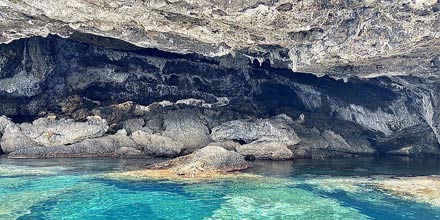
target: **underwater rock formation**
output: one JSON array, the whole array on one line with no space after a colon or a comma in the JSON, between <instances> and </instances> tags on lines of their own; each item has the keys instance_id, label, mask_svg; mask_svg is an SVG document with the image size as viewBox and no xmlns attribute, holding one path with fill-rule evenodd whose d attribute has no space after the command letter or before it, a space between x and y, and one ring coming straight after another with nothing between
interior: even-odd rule
<instances>
[{"instance_id":1,"label":"underwater rock formation","mask_svg":"<svg viewBox=\"0 0 440 220\"><path fill-rule=\"evenodd\" d=\"M394 76L365 79L354 77L347 80L340 80L295 72L285 68L277 68L268 62L258 63L250 62L248 58L227 56L218 58L205 57L198 54L176 54L153 49L145 49L117 40L91 35L80 34L80 39L66 39L55 36L39 37L18 40L0 46L0 114L8 117L15 123L11 125L5 117L0 118L1 149L11 157L115 156L134 156L175 157L189 154L208 145L222 147L252 158L271 159L342 157L379 154L395 154L419 157L438 157L440 135L439 92L437 79L412 76ZM90 118L101 117L98 124L91 123ZM71 136L64 133L78 130L78 136Z\"/></svg>"}]
</instances>

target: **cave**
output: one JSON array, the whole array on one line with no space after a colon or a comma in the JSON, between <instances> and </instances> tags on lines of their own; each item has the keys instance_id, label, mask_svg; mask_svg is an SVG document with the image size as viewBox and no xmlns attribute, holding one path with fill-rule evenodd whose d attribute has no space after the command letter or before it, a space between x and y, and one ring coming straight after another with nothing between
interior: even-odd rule
<instances>
[{"instance_id":1,"label":"cave","mask_svg":"<svg viewBox=\"0 0 440 220\"><path fill-rule=\"evenodd\" d=\"M0 0L0 220L47 219L90 220L214 220L261 219L354 220L440 220L440 0L402 0L398 1L344 0L269 0L200 1L178 0Z\"/></svg>"},{"instance_id":2,"label":"cave","mask_svg":"<svg viewBox=\"0 0 440 220\"><path fill-rule=\"evenodd\" d=\"M273 67L268 59L260 63L241 55L234 56L208 57L198 54L176 54L155 49L145 49L120 40L94 35L76 33L70 39L53 35L20 39L0 46L1 67L0 92L1 103L0 113L15 123L31 123L35 120L51 116L60 119L86 122L88 117L98 116L107 121L109 128L103 135L114 135L129 122L141 118L141 126L162 134L168 132L163 124L172 111L196 115L198 123L206 127L207 133L193 144L187 143L184 152L188 153L214 140L212 130L220 129L221 124L233 121L272 120L282 115L291 120L277 127L281 131L292 129L299 140L286 146L293 153L289 158L347 157L364 155L401 155L415 157L438 157L440 153L438 141L438 126L432 119L438 116L434 106L438 104L430 91L435 91L437 86L426 79L406 77L386 77L364 78L352 77L346 80L293 71L287 68ZM165 101L171 103L141 116L134 111L140 106L153 106ZM240 140L237 144L242 145L257 141L262 137L249 138L238 137L223 137L224 140ZM426 91L412 90L405 87L404 83L423 84L428 87ZM173 133L168 136L199 135L200 131ZM44 157L52 154L38 150L32 156ZM263 137L265 131L251 131L246 132L260 132ZM233 61L236 65L224 65ZM159 124L149 128L149 124ZM36 143L40 150L42 144Z\"/></svg>"}]
</instances>

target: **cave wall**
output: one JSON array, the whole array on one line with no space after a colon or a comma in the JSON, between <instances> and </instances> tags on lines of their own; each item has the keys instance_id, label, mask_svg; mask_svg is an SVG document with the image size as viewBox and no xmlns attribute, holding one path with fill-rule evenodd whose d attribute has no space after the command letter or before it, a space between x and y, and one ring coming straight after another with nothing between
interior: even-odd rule
<instances>
[{"instance_id":1,"label":"cave wall","mask_svg":"<svg viewBox=\"0 0 440 220\"><path fill-rule=\"evenodd\" d=\"M437 111L439 105L437 81L429 78L405 77L381 77L366 79L350 78L346 81L294 72L289 69L273 68L269 61L253 60L243 56L227 56L216 58L210 58L195 54L184 55L137 47L118 40L90 35L81 35L70 39L61 38L56 36L38 37L18 40L0 46L0 115L5 115L17 122L29 122L34 119L52 114L81 121L90 115L95 114L97 109L129 101L144 105L167 100L174 102L184 99L192 98L214 103L227 100L227 105L221 109L229 115L229 119L256 118L267 118L282 114L295 118L305 116L305 124L307 128L328 129L340 133L347 139L354 136L360 136L368 141L379 153L391 153L409 155L439 155L438 139L439 135L439 115ZM111 122L120 123L116 118Z\"/></svg>"}]
</instances>

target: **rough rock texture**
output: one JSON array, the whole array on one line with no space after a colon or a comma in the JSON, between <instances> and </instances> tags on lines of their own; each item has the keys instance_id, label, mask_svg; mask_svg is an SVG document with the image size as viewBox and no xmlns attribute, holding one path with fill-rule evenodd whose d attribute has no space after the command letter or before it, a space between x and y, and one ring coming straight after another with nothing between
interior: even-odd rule
<instances>
[{"instance_id":1,"label":"rough rock texture","mask_svg":"<svg viewBox=\"0 0 440 220\"><path fill-rule=\"evenodd\" d=\"M4 116L0 116L0 139L2 135L3 135L6 128L13 125L13 122L8 118Z\"/></svg>"},{"instance_id":2,"label":"rough rock texture","mask_svg":"<svg viewBox=\"0 0 440 220\"><path fill-rule=\"evenodd\" d=\"M187 151L192 151L195 149L203 147L209 144L211 141L209 138L209 130L205 122L196 115L190 111L173 111L167 113L164 117L163 125L165 130L162 134L183 144L186 148Z\"/></svg>"},{"instance_id":3,"label":"rough rock texture","mask_svg":"<svg viewBox=\"0 0 440 220\"><path fill-rule=\"evenodd\" d=\"M175 157L179 155L184 148L183 144L176 141L168 137L162 136L155 134L148 134L143 131L136 131L130 136L138 145L144 146L144 150L147 155L155 156L168 157Z\"/></svg>"},{"instance_id":4,"label":"rough rock texture","mask_svg":"<svg viewBox=\"0 0 440 220\"><path fill-rule=\"evenodd\" d=\"M212 133L211 135L212 139L216 141L231 140L241 141L245 143L258 142L278 142L282 144L289 145L294 145L301 141L294 130L285 123L285 120L291 120L287 115L281 115L271 119L242 120L230 121L222 124L212 129Z\"/></svg>"},{"instance_id":5,"label":"rough rock texture","mask_svg":"<svg viewBox=\"0 0 440 220\"><path fill-rule=\"evenodd\" d=\"M69 145L49 146L40 145L32 147L20 148L9 154L9 158L39 158L62 157L134 157L145 156L142 150L133 140L126 136L122 135L109 135L102 137L89 139Z\"/></svg>"},{"instance_id":6,"label":"rough rock texture","mask_svg":"<svg viewBox=\"0 0 440 220\"><path fill-rule=\"evenodd\" d=\"M145 139L154 144L114 147L115 151L135 154L133 148L147 155L172 157L186 154L215 142L230 149L236 150L246 144L256 146L253 152L259 152L259 147L271 142L277 142L286 146L292 153L292 158L314 158L361 155L370 155L376 153L439 157L440 123L440 85L435 77L395 76L360 79L355 77L345 81L294 72L288 69L276 68L267 62L253 64L246 59L227 57L216 59L195 54L183 55L136 47L116 40L90 35L81 35L81 40L65 39L54 36L32 38L19 40L0 46L0 115L7 115L16 125L9 128L17 134L15 144L11 138L0 144L8 153L23 148L59 145L68 146L82 142L116 134L118 130L124 129L129 138L139 130L145 133ZM42 117L72 118L75 122L64 121L71 131L75 126L68 123L87 123L87 118L96 115L108 122L107 132L93 131L91 136L77 137L68 137L61 131L62 140L44 137L35 137L48 129L31 129L32 132L23 133L21 127L35 127L28 123ZM101 42L100 47L89 42ZM48 127L60 127L49 122Z\"/></svg>"},{"instance_id":7,"label":"rough rock texture","mask_svg":"<svg viewBox=\"0 0 440 220\"><path fill-rule=\"evenodd\" d=\"M25 123L18 125L10 125L4 129L4 133L0 143L3 152L10 153L18 149L31 148L35 146L55 146L71 144L92 138L99 137L105 134L108 128L106 121L97 116L95 117L88 117L88 122L74 122L70 120L56 120L44 118L37 119L31 124Z\"/></svg>"},{"instance_id":8,"label":"rough rock texture","mask_svg":"<svg viewBox=\"0 0 440 220\"><path fill-rule=\"evenodd\" d=\"M259 60L270 59L273 64L285 67L289 66L296 71L331 74L339 77L356 76L370 77L380 75L407 75L411 74L426 76L438 73L440 41L439 28L440 6L438 0L426 0L372 1L368 0L354 1L343 0L325 1L306 0L302 1L279 0L275 1L242 0L232 1L187 1L183 0L173 1L160 0L150 1L141 1L61 0L57 1L43 0L36 1L26 0L15 1L4 0L0 1L0 42L9 42L15 39L39 35L44 36L53 33L68 37L73 30L125 40L141 47L157 48L171 52L184 53L194 52L208 56L219 56L231 53L242 54ZM97 44L107 43L91 40Z\"/></svg>"},{"instance_id":9,"label":"rough rock texture","mask_svg":"<svg viewBox=\"0 0 440 220\"><path fill-rule=\"evenodd\" d=\"M208 146L194 152L194 153L167 161L161 163L150 165L148 169L165 170L170 170L172 175L176 175L188 177L196 177L204 175L206 173L224 173L243 170L249 168L250 164L244 160L244 157L237 153L232 151L229 151L221 147L217 146Z\"/></svg>"}]
</instances>

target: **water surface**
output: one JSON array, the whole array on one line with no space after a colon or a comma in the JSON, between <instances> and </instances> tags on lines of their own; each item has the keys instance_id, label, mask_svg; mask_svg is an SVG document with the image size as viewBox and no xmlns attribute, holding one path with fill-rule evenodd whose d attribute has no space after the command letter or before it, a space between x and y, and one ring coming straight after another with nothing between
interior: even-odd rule
<instances>
[{"instance_id":1,"label":"water surface","mask_svg":"<svg viewBox=\"0 0 440 220\"><path fill-rule=\"evenodd\" d=\"M0 159L0 220L19 219L63 219L67 220L80 219L158 219L162 220L171 219L319 219L404 219L431 220L440 219L440 208L427 204L404 199L370 186L347 183L339 180L377 176L389 176L440 175L440 160L421 159L390 158L367 158L287 161L279 162L255 162L255 166L246 172L261 175L261 178L249 179L220 180L200 182L183 182L144 180L122 180L106 178L103 174L118 171L139 169L154 161L139 159L124 160L120 159L66 159L20 160Z\"/></svg>"}]
</instances>

